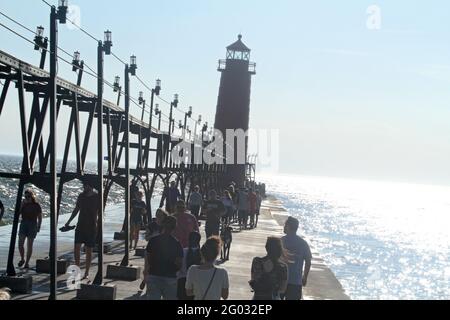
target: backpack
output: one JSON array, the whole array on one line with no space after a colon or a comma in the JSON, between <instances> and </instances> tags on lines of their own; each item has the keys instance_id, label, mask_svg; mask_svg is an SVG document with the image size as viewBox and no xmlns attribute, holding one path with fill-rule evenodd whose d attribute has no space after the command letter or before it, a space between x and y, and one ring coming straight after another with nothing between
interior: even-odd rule
<instances>
[{"instance_id":1,"label":"backpack","mask_svg":"<svg viewBox=\"0 0 450 320\"><path fill-rule=\"evenodd\" d=\"M251 280L249 283L255 294L262 295L272 295L273 293L277 293L280 288L280 275L279 270L280 266L277 264L275 264L273 269L269 272L263 272L260 277L256 280ZM264 270L263 264L263 259L259 259L254 261L260 265L261 270Z\"/></svg>"}]
</instances>

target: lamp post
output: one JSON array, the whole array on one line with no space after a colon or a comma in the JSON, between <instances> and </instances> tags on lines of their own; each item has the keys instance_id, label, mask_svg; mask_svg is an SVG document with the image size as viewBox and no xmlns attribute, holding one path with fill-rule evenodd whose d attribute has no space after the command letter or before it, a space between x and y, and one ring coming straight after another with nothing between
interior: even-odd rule
<instances>
[{"instance_id":1,"label":"lamp post","mask_svg":"<svg viewBox=\"0 0 450 320\"><path fill-rule=\"evenodd\" d=\"M50 291L49 300L56 300L57 278L57 227L58 223L57 210L57 192L56 188L57 182L57 110L57 86L56 82L57 74L58 44L58 22L65 25L68 6L68 0L59 0L58 10L54 5L51 9L50 20L50 76L48 84L49 88L50 112L50 162L50 187L49 191L50 195Z\"/></svg>"},{"instance_id":2,"label":"lamp post","mask_svg":"<svg viewBox=\"0 0 450 320\"><path fill-rule=\"evenodd\" d=\"M34 50L38 51L43 47L44 43L44 36L43 38L44 31L44 27L40 26L39 25L36 29L35 37L34 39L35 47L34 45Z\"/></svg>"},{"instance_id":3,"label":"lamp post","mask_svg":"<svg viewBox=\"0 0 450 320\"><path fill-rule=\"evenodd\" d=\"M80 53L81 52L77 51L73 53L72 67L72 71L75 72L78 70L81 64L80 57Z\"/></svg>"},{"instance_id":4,"label":"lamp post","mask_svg":"<svg viewBox=\"0 0 450 320\"><path fill-rule=\"evenodd\" d=\"M120 104L120 100L122 92L122 87L120 85L120 76L116 76L114 82L113 87L113 91L118 93L117 103L118 107Z\"/></svg>"},{"instance_id":5,"label":"lamp post","mask_svg":"<svg viewBox=\"0 0 450 320\"><path fill-rule=\"evenodd\" d=\"M192 133L190 129L190 127L191 126L187 125L185 131L186 129L186 131L189 135L189 139L188 139L190 142L191 138L191 133Z\"/></svg>"},{"instance_id":6,"label":"lamp post","mask_svg":"<svg viewBox=\"0 0 450 320\"><path fill-rule=\"evenodd\" d=\"M83 74L84 70L84 61L80 59L81 55L80 56L80 52L76 51L73 55L72 66L72 71L74 72L78 72L77 85L80 86L81 84Z\"/></svg>"},{"instance_id":7,"label":"lamp post","mask_svg":"<svg viewBox=\"0 0 450 320\"><path fill-rule=\"evenodd\" d=\"M175 93L173 102L171 102L170 107L169 124L169 134L170 136L172 132L173 133L174 128L173 123L173 108L177 108L178 107L179 99L179 95Z\"/></svg>"},{"instance_id":8,"label":"lamp post","mask_svg":"<svg viewBox=\"0 0 450 320\"><path fill-rule=\"evenodd\" d=\"M129 235L130 231L129 229L130 219L130 149L129 151L130 136L130 74L134 76L136 75L137 64L136 63L136 56L130 56L130 65L126 64L125 67L125 176L126 180L125 187L125 223L124 227L125 235L125 254L120 266L129 266L129 243L130 239Z\"/></svg>"},{"instance_id":9,"label":"lamp post","mask_svg":"<svg viewBox=\"0 0 450 320\"><path fill-rule=\"evenodd\" d=\"M111 53L112 41L112 32L108 30L104 32L104 43L103 45L104 51L106 55L110 55Z\"/></svg>"},{"instance_id":10,"label":"lamp post","mask_svg":"<svg viewBox=\"0 0 450 320\"><path fill-rule=\"evenodd\" d=\"M153 125L153 115L154 99L155 95L159 97L161 90L161 80L157 79L155 83L155 87L151 90L151 97L150 106L149 121L148 136L146 140L145 151L144 149L145 168L148 169L149 160L150 156L151 138ZM147 209L149 212L151 217L151 202L149 197L147 200ZM159 107L157 104L157 108L159 109ZM159 126L160 128L160 124L159 122Z\"/></svg>"},{"instance_id":11,"label":"lamp post","mask_svg":"<svg viewBox=\"0 0 450 320\"><path fill-rule=\"evenodd\" d=\"M34 40L35 46L34 45L34 50L39 51L41 51L41 56L40 65L39 65L41 69L44 69L45 65L45 61L47 52L48 44L48 38L44 38L44 27L40 26L36 27L36 32Z\"/></svg>"},{"instance_id":12,"label":"lamp post","mask_svg":"<svg viewBox=\"0 0 450 320\"><path fill-rule=\"evenodd\" d=\"M174 131L175 127L173 116L173 108L177 108L178 106L179 100L179 96L178 94L174 94L174 98L173 102L171 102L170 106L169 125L169 133L168 131L169 138L169 146L166 151L166 167L169 166L169 157L170 153L172 150L172 145L171 147L172 141L172 135Z\"/></svg>"},{"instance_id":13,"label":"lamp post","mask_svg":"<svg viewBox=\"0 0 450 320\"><path fill-rule=\"evenodd\" d=\"M202 133L202 149L204 145L203 141L204 143L204 138L205 134L208 130L208 122L205 122L204 126L203 124Z\"/></svg>"},{"instance_id":14,"label":"lamp post","mask_svg":"<svg viewBox=\"0 0 450 320\"><path fill-rule=\"evenodd\" d=\"M142 110L141 121L145 120L144 119L144 115L145 111L146 102L144 98L144 94L143 91L140 91L139 93L138 104L142 106Z\"/></svg>"},{"instance_id":15,"label":"lamp post","mask_svg":"<svg viewBox=\"0 0 450 320\"><path fill-rule=\"evenodd\" d=\"M193 109L191 105L189 108L189 111L185 113L184 125L183 136L183 140L185 140L186 136L187 120L187 119L192 117L193 111Z\"/></svg>"},{"instance_id":16,"label":"lamp post","mask_svg":"<svg viewBox=\"0 0 450 320\"><path fill-rule=\"evenodd\" d=\"M97 58L97 183L96 181L98 194L97 198L98 204L97 236L98 258L98 270L95 278L93 282L94 285L101 285L103 280L103 233L104 199L103 163L104 159L103 154L103 127L104 109L103 105L104 83L104 56L112 54L110 49L112 45L111 39L112 39L110 31L105 31L105 42L98 41Z\"/></svg>"},{"instance_id":17,"label":"lamp post","mask_svg":"<svg viewBox=\"0 0 450 320\"><path fill-rule=\"evenodd\" d=\"M149 123L149 129L151 134L153 118L153 113L154 99L155 95L158 96L160 95L161 87L161 80L159 79L157 79L155 84L155 88L152 89L151 92L150 114Z\"/></svg>"},{"instance_id":18,"label":"lamp post","mask_svg":"<svg viewBox=\"0 0 450 320\"><path fill-rule=\"evenodd\" d=\"M142 166L144 162L142 156L143 155L142 150L142 127L140 127L139 130L139 142L138 151L137 168L142 168ZM144 98L144 92L140 90L138 101L139 105L141 105L142 109L141 121L143 122L144 121L144 117L146 105L146 101ZM145 149L145 154L147 154L146 150ZM149 140L148 138L147 141Z\"/></svg>"},{"instance_id":19,"label":"lamp post","mask_svg":"<svg viewBox=\"0 0 450 320\"><path fill-rule=\"evenodd\" d=\"M158 120L158 131L162 130L161 129L161 119L162 113L160 109L159 108L159 104L156 104L155 111L155 115L159 117Z\"/></svg>"}]
</instances>

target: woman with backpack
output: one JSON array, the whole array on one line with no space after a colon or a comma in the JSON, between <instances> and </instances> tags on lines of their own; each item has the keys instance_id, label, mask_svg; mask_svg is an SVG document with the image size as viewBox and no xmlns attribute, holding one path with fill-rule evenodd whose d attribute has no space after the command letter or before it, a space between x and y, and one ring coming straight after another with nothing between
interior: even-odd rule
<instances>
[{"instance_id":1,"label":"woman with backpack","mask_svg":"<svg viewBox=\"0 0 450 320\"><path fill-rule=\"evenodd\" d=\"M285 292L287 287L288 273L287 265L281 259L286 257L283 247L281 239L274 237L269 237L267 240L266 247L267 255L262 258L257 257L253 260L251 272L251 280L249 283L254 292L254 300L280 300L280 295Z\"/></svg>"},{"instance_id":2,"label":"woman with backpack","mask_svg":"<svg viewBox=\"0 0 450 320\"><path fill-rule=\"evenodd\" d=\"M189 243L188 248L183 248L183 257L182 266L180 270L177 275L178 279L177 290L177 294L178 300L193 300L193 297L187 295L185 287L186 283L187 271L191 266L196 265L200 265L201 261L200 244L201 236L199 232L194 231L190 233L189 238Z\"/></svg>"},{"instance_id":3,"label":"woman with backpack","mask_svg":"<svg viewBox=\"0 0 450 320\"><path fill-rule=\"evenodd\" d=\"M218 300L222 299L227 300L229 295L229 280L227 271L224 269L215 267L215 262L220 252L221 242L219 237L213 236L207 240L201 249L201 254L203 262L200 266L191 266L188 271L186 282L186 294L189 296L194 296L194 300Z\"/></svg>"}]
</instances>

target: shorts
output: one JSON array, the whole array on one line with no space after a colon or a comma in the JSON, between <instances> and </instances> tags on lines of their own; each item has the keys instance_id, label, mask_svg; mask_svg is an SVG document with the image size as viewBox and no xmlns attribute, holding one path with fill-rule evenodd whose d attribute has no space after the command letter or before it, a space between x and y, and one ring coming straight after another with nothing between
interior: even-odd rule
<instances>
[{"instance_id":1,"label":"shorts","mask_svg":"<svg viewBox=\"0 0 450 320\"><path fill-rule=\"evenodd\" d=\"M133 214L132 214L130 218L130 223L131 225L135 225L142 226L143 222L142 216L141 215Z\"/></svg>"},{"instance_id":2,"label":"shorts","mask_svg":"<svg viewBox=\"0 0 450 320\"><path fill-rule=\"evenodd\" d=\"M22 220L21 225L20 223L19 235L33 240L36 238L38 231L38 229L37 222L26 220Z\"/></svg>"},{"instance_id":3,"label":"shorts","mask_svg":"<svg viewBox=\"0 0 450 320\"><path fill-rule=\"evenodd\" d=\"M75 244L83 244L87 247L90 248L94 248L96 244L96 232L88 232L81 230L77 229L75 232Z\"/></svg>"}]
</instances>

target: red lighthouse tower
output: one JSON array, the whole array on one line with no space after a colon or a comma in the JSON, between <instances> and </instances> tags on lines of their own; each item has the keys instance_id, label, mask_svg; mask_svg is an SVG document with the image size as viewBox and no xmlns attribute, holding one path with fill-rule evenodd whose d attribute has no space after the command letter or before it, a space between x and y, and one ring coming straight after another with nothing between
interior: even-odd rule
<instances>
[{"instance_id":1,"label":"red lighthouse tower","mask_svg":"<svg viewBox=\"0 0 450 320\"><path fill-rule=\"evenodd\" d=\"M251 92L251 76L256 74L256 64L250 61L250 54L251 50L242 42L242 35L239 35L236 42L227 47L226 60L220 60L218 70L221 74L221 78L218 99L215 121L215 128L221 131L226 139L226 130L231 129L235 130L240 129L247 132L249 128L250 98ZM226 185L233 181L242 186L245 180L246 163L238 163L239 158L237 154L238 150L237 146L238 140L233 138L233 141L226 141L226 144L234 146L234 155L227 155L227 158L234 158L233 164L227 164L227 168L226 181L222 181ZM245 159L247 159L247 138L245 144Z\"/></svg>"}]
</instances>

